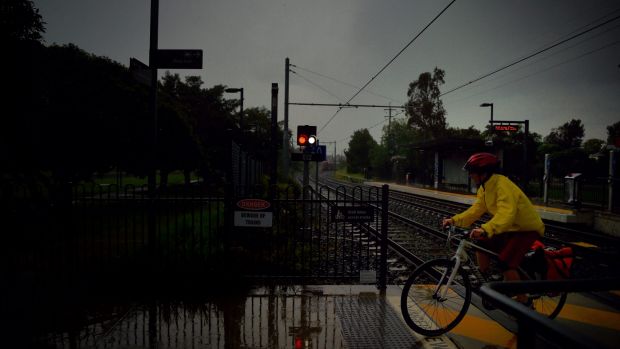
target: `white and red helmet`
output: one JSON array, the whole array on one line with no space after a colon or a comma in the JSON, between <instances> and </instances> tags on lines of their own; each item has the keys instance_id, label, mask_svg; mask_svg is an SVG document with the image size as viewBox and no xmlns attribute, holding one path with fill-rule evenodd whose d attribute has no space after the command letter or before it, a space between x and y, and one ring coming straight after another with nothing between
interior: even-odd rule
<instances>
[{"instance_id":1,"label":"white and red helmet","mask_svg":"<svg viewBox=\"0 0 620 349\"><path fill-rule=\"evenodd\" d=\"M472 154L463 167L464 170L470 172L478 172L476 173L485 172L493 172L498 168L500 160L494 155L490 153L483 153Z\"/></svg>"}]
</instances>

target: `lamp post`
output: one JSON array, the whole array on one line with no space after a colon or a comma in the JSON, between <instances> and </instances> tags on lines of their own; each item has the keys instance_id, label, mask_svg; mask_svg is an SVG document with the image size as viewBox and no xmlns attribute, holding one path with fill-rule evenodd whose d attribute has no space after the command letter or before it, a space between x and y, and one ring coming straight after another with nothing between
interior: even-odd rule
<instances>
[{"instance_id":1,"label":"lamp post","mask_svg":"<svg viewBox=\"0 0 620 349\"><path fill-rule=\"evenodd\" d=\"M240 112L239 127L242 132L243 130L243 118L244 106L243 108L244 102L244 89L242 88L228 88L224 90L227 93L240 93Z\"/></svg>"},{"instance_id":2,"label":"lamp post","mask_svg":"<svg viewBox=\"0 0 620 349\"><path fill-rule=\"evenodd\" d=\"M483 103L479 106L482 107L489 107L491 108L490 121L491 125L493 122L493 107L494 107L493 103Z\"/></svg>"}]
</instances>

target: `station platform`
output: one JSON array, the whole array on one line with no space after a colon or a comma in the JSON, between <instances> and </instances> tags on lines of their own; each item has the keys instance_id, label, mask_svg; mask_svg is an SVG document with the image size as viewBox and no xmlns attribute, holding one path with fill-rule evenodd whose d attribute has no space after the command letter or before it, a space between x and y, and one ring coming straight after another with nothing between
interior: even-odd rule
<instances>
[{"instance_id":1,"label":"station platform","mask_svg":"<svg viewBox=\"0 0 620 349\"><path fill-rule=\"evenodd\" d=\"M396 190L453 202L470 205L475 201L476 195L472 194L465 194L448 192L392 183L375 182L369 181L364 184L381 187L384 184L389 184L390 188ZM592 212L572 210L568 209L546 206L534 205L543 220L553 221L563 223L590 223L592 219Z\"/></svg>"},{"instance_id":2,"label":"station platform","mask_svg":"<svg viewBox=\"0 0 620 349\"><path fill-rule=\"evenodd\" d=\"M205 302L163 302L118 306L107 316L99 309L98 315L103 321L95 321L78 333L50 334L45 341L46 347L63 348L77 347L90 348L251 348L333 349L384 348L388 349L441 348L450 349L517 348L516 322L497 310L484 312L475 307L477 301L475 298L464 320L448 334L436 337L426 337L409 330L400 313L400 286L390 285L383 295L372 285L318 285L313 286L278 286L252 289L243 297L232 296ZM579 331L603 348L616 348L620 340L620 311L575 294L570 296L567 304L556 320L568 331Z\"/></svg>"}]
</instances>

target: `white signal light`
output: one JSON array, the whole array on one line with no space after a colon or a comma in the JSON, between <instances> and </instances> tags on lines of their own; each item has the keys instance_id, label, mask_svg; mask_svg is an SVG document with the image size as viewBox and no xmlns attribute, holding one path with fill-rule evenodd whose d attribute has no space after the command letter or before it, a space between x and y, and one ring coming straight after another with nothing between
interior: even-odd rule
<instances>
[{"instance_id":1,"label":"white signal light","mask_svg":"<svg viewBox=\"0 0 620 349\"><path fill-rule=\"evenodd\" d=\"M311 135L310 137L309 135L308 142L311 146L312 145L316 143L316 136Z\"/></svg>"}]
</instances>

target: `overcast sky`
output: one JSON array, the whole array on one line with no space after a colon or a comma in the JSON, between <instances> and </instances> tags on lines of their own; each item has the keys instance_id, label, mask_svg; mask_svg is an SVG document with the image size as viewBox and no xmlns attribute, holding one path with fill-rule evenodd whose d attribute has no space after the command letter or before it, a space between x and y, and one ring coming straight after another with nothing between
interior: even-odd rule
<instances>
[{"instance_id":1,"label":"overcast sky","mask_svg":"<svg viewBox=\"0 0 620 349\"><path fill-rule=\"evenodd\" d=\"M160 0L159 49L203 49L203 70L179 70L180 75L201 75L207 88L217 84L245 88L245 107L270 106L271 83L278 83L280 88L279 120L283 119L285 57L289 57L296 73L290 76L290 102L344 103L375 75L443 9L449 4L448 0ZM458 0L350 103L359 104L401 105L406 102L407 86L422 73L438 67L446 71L446 83L440 89L446 92L607 20L620 16L620 0ZM606 126L620 120L620 18L526 61L442 97L450 126L483 128L489 119L491 109L478 107L483 102L494 102L494 120L530 120L530 129L544 136L572 118L580 118L585 125L586 137L606 139ZM46 24L46 44L74 43L88 52L109 57L128 66L130 56L148 63L150 0L34 0ZM298 124L318 125L320 142L337 141L338 154L345 150L352 132L367 127L378 142L388 113L381 108L342 109L329 123L337 108L290 106L289 128L295 133Z\"/></svg>"}]
</instances>

